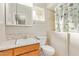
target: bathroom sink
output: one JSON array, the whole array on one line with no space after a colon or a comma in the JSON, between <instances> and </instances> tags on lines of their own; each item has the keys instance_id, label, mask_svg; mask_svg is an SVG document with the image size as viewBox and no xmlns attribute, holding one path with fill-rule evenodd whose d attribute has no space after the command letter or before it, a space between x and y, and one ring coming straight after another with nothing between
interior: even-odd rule
<instances>
[{"instance_id":1,"label":"bathroom sink","mask_svg":"<svg viewBox=\"0 0 79 59\"><path fill-rule=\"evenodd\" d=\"M33 38L28 38L26 39L17 39L16 41L16 45L23 44L29 45L30 44L39 43L39 41L37 39Z\"/></svg>"}]
</instances>

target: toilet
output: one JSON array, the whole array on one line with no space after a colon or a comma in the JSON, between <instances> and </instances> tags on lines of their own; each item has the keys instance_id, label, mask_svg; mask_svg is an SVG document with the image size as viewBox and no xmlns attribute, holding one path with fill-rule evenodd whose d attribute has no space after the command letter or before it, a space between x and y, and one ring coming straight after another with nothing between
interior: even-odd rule
<instances>
[{"instance_id":1,"label":"toilet","mask_svg":"<svg viewBox=\"0 0 79 59\"><path fill-rule=\"evenodd\" d=\"M55 54L55 48L51 47L50 45L46 44L47 40L47 36L39 36L41 35L35 37L40 41L41 53L42 56L54 56Z\"/></svg>"}]
</instances>

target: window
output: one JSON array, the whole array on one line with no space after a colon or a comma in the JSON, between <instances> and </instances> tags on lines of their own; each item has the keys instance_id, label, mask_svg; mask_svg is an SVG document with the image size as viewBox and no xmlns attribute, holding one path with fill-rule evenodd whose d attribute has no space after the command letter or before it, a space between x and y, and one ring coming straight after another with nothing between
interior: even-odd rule
<instances>
[{"instance_id":1,"label":"window","mask_svg":"<svg viewBox=\"0 0 79 59\"><path fill-rule=\"evenodd\" d=\"M45 21L45 12L44 8L39 7L35 6L34 5L33 12L33 20L40 21Z\"/></svg>"}]
</instances>

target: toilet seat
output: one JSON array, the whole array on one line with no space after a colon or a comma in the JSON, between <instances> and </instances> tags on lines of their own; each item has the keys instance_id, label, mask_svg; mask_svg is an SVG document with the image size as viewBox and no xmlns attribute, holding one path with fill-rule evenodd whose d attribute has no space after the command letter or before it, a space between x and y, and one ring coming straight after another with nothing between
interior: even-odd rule
<instances>
[{"instance_id":1,"label":"toilet seat","mask_svg":"<svg viewBox=\"0 0 79 59\"><path fill-rule=\"evenodd\" d=\"M49 56L51 56L55 54L55 49L52 47L48 45L44 45L42 46L41 46L43 54Z\"/></svg>"}]
</instances>

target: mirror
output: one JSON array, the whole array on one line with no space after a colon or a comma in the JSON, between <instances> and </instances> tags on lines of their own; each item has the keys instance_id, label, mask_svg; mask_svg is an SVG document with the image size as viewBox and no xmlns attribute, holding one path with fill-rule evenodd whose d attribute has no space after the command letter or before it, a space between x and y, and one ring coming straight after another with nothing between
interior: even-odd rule
<instances>
[{"instance_id":1,"label":"mirror","mask_svg":"<svg viewBox=\"0 0 79 59\"><path fill-rule=\"evenodd\" d=\"M24 15L16 14L16 24L20 24L25 25L25 23L26 17Z\"/></svg>"},{"instance_id":2,"label":"mirror","mask_svg":"<svg viewBox=\"0 0 79 59\"><path fill-rule=\"evenodd\" d=\"M15 3L6 3L6 25L10 25L23 26L32 26L32 7L26 5Z\"/></svg>"}]
</instances>

